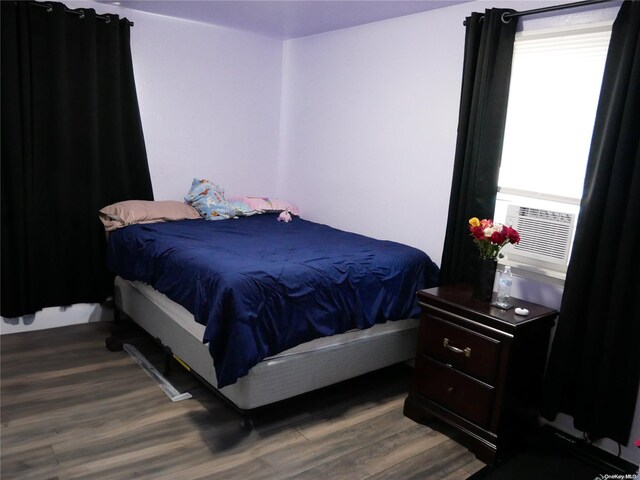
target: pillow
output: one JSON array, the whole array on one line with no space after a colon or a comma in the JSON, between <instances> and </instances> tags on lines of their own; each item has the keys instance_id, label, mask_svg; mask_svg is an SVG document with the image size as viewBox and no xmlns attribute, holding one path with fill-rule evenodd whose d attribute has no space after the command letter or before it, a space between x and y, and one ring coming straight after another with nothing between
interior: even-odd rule
<instances>
[{"instance_id":1,"label":"pillow","mask_svg":"<svg viewBox=\"0 0 640 480\"><path fill-rule=\"evenodd\" d=\"M236 213L234 208L230 206L224 197L224 189L220 186L212 183L208 180L194 178L191 188L185 197L185 201L197 210L201 217L207 220L222 220L236 217Z\"/></svg>"},{"instance_id":2,"label":"pillow","mask_svg":"<svg viewBox=\"0 0 640 480\"><path fill-rule=\"evenodd\" d=\"M240 202L246 205L249 210L253 210L259 213L268 212L281 212L287 210L292 214L299 216L300 214L299 209L294 205L284 200L267 197L254 197L247 196L243 197L234 197L229 200L234 203Z\"/></svg>"},{"instance_id":3,"label":"pillow","mask_svg":"<svg viewBox=\"0 0 640 480\"><path fill-rule=\"evenodd\" d=\"M237 216L250 216L261 212L251 209L247 204L241 201L235 200L229 200L228 203L235 211Z\"/></svg>"},{"instance_id":4,"label":"pillow","mask_svg":"<svg viewBox=\"0 0 640 480\"><path fill-rule=\"evenodd\" d=\"M200 216L194 208L181 202L172 200L160 201L129 200L112 204L103 208L99 212L99 217L105 227L105 231L111 231L129 225L140 223L155 223L169 221L174 221L188 219L200 219Z\"/></svg>"}]
</instances>

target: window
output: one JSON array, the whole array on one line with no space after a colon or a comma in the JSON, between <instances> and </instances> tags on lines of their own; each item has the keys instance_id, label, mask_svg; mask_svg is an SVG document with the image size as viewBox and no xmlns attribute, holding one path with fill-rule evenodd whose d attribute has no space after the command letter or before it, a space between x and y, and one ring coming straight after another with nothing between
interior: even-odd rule
<instances>
[{"instance_id":1,"label":"window","mask_svg":"<svg viewBox=\"0 0 640 480\"><path fill-rule=\"evenodd\" d=\"M499 191L494 220L519 227L523 243L516 247L509 246L504 249L506 257L502 262L535 274L563 279L582 193L585 172L612 24L517 33L515 41L505 134L499 178ZM549 235L550 230L570 228L568 235ZM566 251L563 256L553 252L563 248L558 243L566 242Z\"/></svg>"}]
</instances>

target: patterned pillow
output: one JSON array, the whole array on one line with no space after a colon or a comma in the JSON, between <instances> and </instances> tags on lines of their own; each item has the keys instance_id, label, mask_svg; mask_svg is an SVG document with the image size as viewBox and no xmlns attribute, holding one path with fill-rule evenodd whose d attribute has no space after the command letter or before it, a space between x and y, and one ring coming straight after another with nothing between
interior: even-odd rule
<instances>
[{"instance_id":1,"label":"patterned pillow","mask_svg":"<svg viewBox=\"0 0 640 480\"><path fill-rule=\"evenodd\" d=\"M228 203L235 211L237 216L251 216L255 214L260 213L252 209L245 203L237 200L233 200L229 199Z\"/></svg>"},{"instance_id":2,"label":"patterned pillow","mask_svg":"<svg viewBox=\"0 0 640 480\"><path fill-rule=\"evenodd\" d=\"M229 199L234 205L239 202L245 204L249 210L252 210L259 213L270 212L277 212L288 211L292 214L298 216L300 215L298 207L284 200L267 197L254 197L247 196L243 197L234 197Z\"/></svg>"},{"instance_id":3,"label":"patterned pillow","mask_svg":"<svg viewBox=\"0 0 640 480\"><path fill-rule=\"evenodd\" d=\"M221 186L214 184L206 179L198 179L194 178L191 188L185 197L185 202L193 207L197 210L201 217L207 220L220 220L232 218L236 217L235 209L229 205L224 196L224 190Z\"/></svg>"}]
</instances>

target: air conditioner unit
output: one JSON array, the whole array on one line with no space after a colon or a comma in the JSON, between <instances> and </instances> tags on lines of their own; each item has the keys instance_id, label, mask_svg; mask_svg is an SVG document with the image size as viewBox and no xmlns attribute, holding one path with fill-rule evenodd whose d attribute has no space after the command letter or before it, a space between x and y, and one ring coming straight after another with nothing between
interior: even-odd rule
<instances>
[{"instance_id":1,"label":"air conditioner unit","mask_svg":"<svg viewBox=\"0 0 640 480\"><path fill-rule=\"evenodd\" d=\"M574 231L575 219L575 214L513 205L508 205L505 224L514 227L520 234L520 243L511 246L505 250L508 259L519 262L565 272L569 259Z\"/></svg>"}]
</instances>

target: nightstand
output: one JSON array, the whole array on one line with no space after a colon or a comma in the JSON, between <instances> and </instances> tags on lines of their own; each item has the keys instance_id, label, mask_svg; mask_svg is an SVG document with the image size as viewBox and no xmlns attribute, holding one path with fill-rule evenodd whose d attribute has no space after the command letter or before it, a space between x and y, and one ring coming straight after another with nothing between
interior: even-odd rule
<instances>
[{"instance_id":1,"label":"nightstand","mask_svg":"<svg viewBox=\"0 0 640 480\"><path fill-rule=\"evenodd\" d=\"M472 287L467 285L454 285L423 290L417 293L422 311L419 340L412 386L404 406L404 414L418 423L428 424L434 417L454 428L456 440L468 447L484 463L494 463L513 446L518 436L537 425L538 405L550 334L557 311L546 307L514 298L513 303L530 311L527 316L516 315L514 309L502 310L472 299Z\"/></svg>"}]
</instances>

